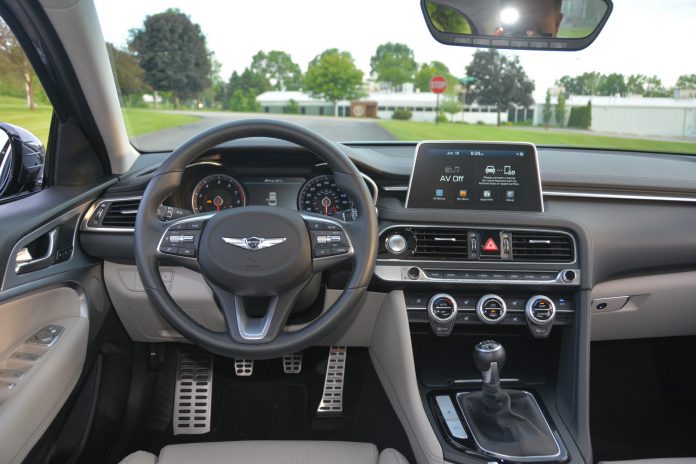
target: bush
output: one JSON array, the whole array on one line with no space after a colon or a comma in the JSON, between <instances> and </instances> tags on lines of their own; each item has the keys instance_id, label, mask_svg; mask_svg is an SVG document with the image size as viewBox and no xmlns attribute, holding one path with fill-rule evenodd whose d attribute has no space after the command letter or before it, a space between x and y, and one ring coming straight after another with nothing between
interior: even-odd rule
<instances>
[{"instance_id":1,"label":"bush","mask_svg":"<svg viewBox=\"0 0 696 464\"><path fill-rule=\"evenodd\" d=\"M478 120L477 122L476 120L476 125L485 125L485 122L480 120Z\"/></svg>"},{"instance_id":2,"label":"bush","mask_svg":"<svg viewBox=\"0 0 696 464\"><path fill-rule=\"evenodd\" d=\"M436 123L444 123L449 122L447 116L442 112L438 114L436 118Z\"/></svg>"},{"instance_id":3,"label":"bush","mask_svg":"<svg viewBox=\"0 0 696 464\"><path fill-rule=\"evenodd\" d=\"M584 107L574 107L571 109L570 116L568 123L568 127L578 128L585 129L590 129L592 122L592 111L591 102L588 102L588 105Z\"/></svg>"},{"instance_id":4,"label":"bush","mask_svg":"<svg viewBox=\"0 0 696 464\"><path fill-rule=\"evenodd\" d=\"M301 110L299 103L295 100L294 99L290 99L287 104L283 109L284 114L300 114Z\"/></svg>"},{"instance_id":5,"label":"bush","mask_svg":"<svg viewBox=\"0 0 696 464\"><path fill-rule=\"evenodd\" d=\"M397 109L393 112L392 117L392 119L397 120L410 120L412 117L412 112L406 109Z\"/></svg>"}]
</instances>

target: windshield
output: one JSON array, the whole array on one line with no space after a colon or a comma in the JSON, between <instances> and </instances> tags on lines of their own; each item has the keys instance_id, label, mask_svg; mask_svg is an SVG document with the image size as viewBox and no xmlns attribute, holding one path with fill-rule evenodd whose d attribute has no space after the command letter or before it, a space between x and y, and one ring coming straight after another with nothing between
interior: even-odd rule
<instances>
[{"instance_id":1,"label":"windshield","mask_svg":"<svg viewBox=\"0 0 696 464\"><path fill-rule=\"evenodd\" d=\"M96 0L97 8L121 97L125 121L133 145L141 151L171 150L199 131L230 120L253 117L271 117L295 122L337 141L499 140L532 142L539 145L617 149L696 154L696 62L688 51L696 41L696 3L692 0L615 0L613 13L594 44L581 52L502 51L446 46L435 41L427 29L419 2L398 0L331 2L312 0L253 2ZM507 86L515 87L509 99L491 99ZM669 43L654 37L668 27ZM582 0L564 1L562 9Z\"/></svg>"}]
</instances>

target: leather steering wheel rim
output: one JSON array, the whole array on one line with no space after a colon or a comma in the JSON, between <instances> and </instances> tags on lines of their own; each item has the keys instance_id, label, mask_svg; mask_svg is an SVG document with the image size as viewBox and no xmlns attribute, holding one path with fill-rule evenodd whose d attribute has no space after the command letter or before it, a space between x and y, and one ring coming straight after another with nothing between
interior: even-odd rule
<instances>
[{"instance_id":1,"label":"leather steering wheel rim","mask_svg":"<svg viewBox=\"0 0 696 464\"><path fill-rule=\"evenodd\" d=\"M136 263L146 293L154 306L168 323L188 340L211 352L225 356L249 359L267 359L302 350L326 338L349 316L351 309L357 308L365 293L374 271L378 246L377 217L370 193L360 172L338 145L313 131L291 123L268 119L249 119L226 123L200 133L179 146L154 173L143 195L137 215L134 234ZM341 228L356 246L352 247L352 272L339 298L325 311L313 321L292 332L283 330L274 340L263 343L241 343L226 332L215 332L197 323L181 309L168 292L161 278L158 265L164 259L157 253L166 225L156 215L157 209L166 198L179 187L184 169L200 155L221 143L251 137L263 137L284 140L306 148L325 161L333 173L337 186L351 197L358 212L355 222L341 222ZM231 323L229 312L225 309L223 314L227 323ZM260 209L274 207L256 207Z\"/></svg>"}]
</instances>

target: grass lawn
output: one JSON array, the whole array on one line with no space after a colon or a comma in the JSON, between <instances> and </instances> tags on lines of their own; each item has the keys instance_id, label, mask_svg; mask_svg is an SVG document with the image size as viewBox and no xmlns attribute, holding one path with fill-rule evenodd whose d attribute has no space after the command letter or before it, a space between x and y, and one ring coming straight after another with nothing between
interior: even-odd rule
<instances>
[{"instance_id":1,"label":"grass lawn","mask_svg":"<svg viewBox=\"0 0 696 464\"><path fill-rule=\"evenodd\" d=\"M52 108L48 105L37 105L36 111L29 111L24 100L20 98L0 96L0 122L7 122L24 128L35 134L45 144L47 143L52 113ZM158 131L163 129L188 124L196 121L200 118L187 115L175 114L153 110L125 108L124 112L128 130L130 136L137 136Z\"/></svg>"},{"instance_id":2,"label":"grass lawn","mask_svg":"<svg viewBox=\"0 0 696 464\"><path fill-rule=\"evenodd\" d=\"M385 120L378 123L399 140L411 141L430 140L473 140L496 141L520 141L552 146L569 146L657 152L696 154L696 143L648 140L594 135L590 133L534 130L512 127L500 127L485 125L472 125L449 123L443 123L436 125L432 123L407 121Z\"/></svg>"}]
</instances>

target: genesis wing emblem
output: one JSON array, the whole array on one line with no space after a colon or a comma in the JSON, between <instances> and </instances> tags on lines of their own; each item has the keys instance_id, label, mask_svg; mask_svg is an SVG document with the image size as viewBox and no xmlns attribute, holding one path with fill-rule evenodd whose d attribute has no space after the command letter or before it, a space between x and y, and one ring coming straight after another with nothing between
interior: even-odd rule
<instances>
[{"instance_id":1,"label":"genesis wing emblem","mask_svg":"<svg viewBox=\"0 0 696 464\"><path fill-rule=\"evenodd\" d=\"M286 241L286 238L262 238L258 237L236 238L221 237L225 243L249 250L254 251L271 247L282 243Z\"/></svg>"}]
</instances>

